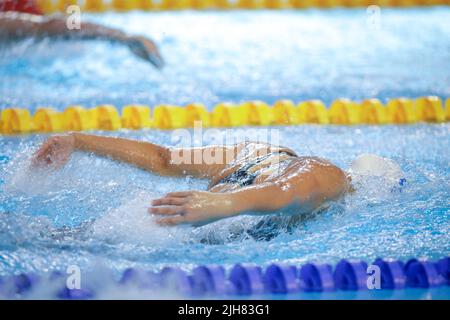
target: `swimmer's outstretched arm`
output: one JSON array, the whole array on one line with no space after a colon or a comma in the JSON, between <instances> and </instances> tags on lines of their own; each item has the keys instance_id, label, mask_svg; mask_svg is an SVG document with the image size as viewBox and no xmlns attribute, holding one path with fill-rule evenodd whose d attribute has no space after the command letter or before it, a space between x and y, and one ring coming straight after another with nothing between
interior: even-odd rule
<instances>
[{"instance_id":1,"label":"swimmer's outstretched arm","mask_svg":"<svg viewBox=\"0 0 450 320\"><path fill-rule=\"evenodd\" d=\"M259 185L248 186L231 192L219 193L196 191L176 192L167 194L164 198L154 200L148 212L164 216L156 221L162 225L192 224L197 225L203 225L220 219L238 215L243 213L264 214L273 213L286 208L293 208L299 213L312 211L329 201L338 199L348 189L346 177L337 170L333 173L328 171L333 177L329 177L330 183L321 183L322 177L316 178L324 173L312 173L293 174Z\"/></svg>"},{"instance_id":2,"label":"swimmer's outstretched arm","mask_svg":"<svg viewBox=\"0 0 450 320\"><path fill-rule=\"evenodd\" d=\"M185 149L171 148L148 142L119 138L76 133L66 135L54 136L48 139L35 154L32 161L36 165L52 165L59 167L63 165L69 160L70 156L73 151L81 151L88 152L107 157L134 165L138 167L161 175L170 176L174 176L191 175L206 178L218 174L226 165L229 161L233 160L237 153L243 146L217 146L201 148L189 148ZM223 159L217 163L207 164L208 161L204 161L205 158L218 156L215 154L218 153L220 157L215 159ZM200 156L200 161L196 160Z\"/></svg>"},{"instance_id":3,"label":"swimmer's outstretched arm","mask_svg":"<svg viewBox=\"0 0 450 320\"><path fill-rule=\"evenodd\" d=\"M68 29L65 17L55 17L47 18L35 15L12 12L6 13L0 13L0 41L5 42L29 38L41 39L45 38L72 39L91 39L106 40L127 45L133 53L141 58L150 62L157 67L162 67L164 63L155 43L151 40L145 37L129 35L123 31L93 23L84 22L80 24L80 29Z\"/></svg>"},{"instance_id":4,"label":"swimmer's outstretched arm","mask_svg":"<svg viewBox=\"0 0 450 320\"><path fill-rule=\"evenodd\" d=\"M348 190L348 181L345 175L340 169L329 166L324 169L317 168L313 171L300 171L282 175L271 181L267 181L263 184L244 187L230 192L219 193L200 191L192 191L169 193L163 198L154 200L150 209L150 213L164 216L157 221L162 225L173 225L185 223L200 225L243 213L271 213L290 206L295 206L301 211L308 212L314 210L327 201L336 199ZM89 152L132 164L138 167L163 175L183 175L190 174L202 177L214 176L221 172L226 165L227 161L222 164L207 164L203 161L195 163L195 151L201 151L203 156L211 155L215 158L217 154L225 160L232 159L242 149L244 145L180 149L173 149L151 143L119 138L99 136L77 133L50 137L35 154L33 160L34 165L49 165L62 166L68 161L73 151L80 151ZM187 157L181 157L189 163L179 163L180 155ZM177 157L177 163L172 162Z\"/></svg>"}]
</instances>

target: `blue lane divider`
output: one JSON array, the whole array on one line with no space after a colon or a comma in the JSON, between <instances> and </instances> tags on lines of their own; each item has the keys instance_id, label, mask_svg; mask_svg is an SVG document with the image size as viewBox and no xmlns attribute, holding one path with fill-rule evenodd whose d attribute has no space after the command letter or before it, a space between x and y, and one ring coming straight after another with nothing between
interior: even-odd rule
<instances>
[{"instance_id":1,"label":"blue lane divider","mask_svg":"<svg viewBox=\"0 0 450 320\"><path fill-rule=\"evenodd\" d=\"M439 274L436 264L432 262L428 261L419 261L414 259L405 266L406 280L409 287L423 288L434 287L438 286L444 283L444 277Z\"/></svg>"},{"instance_id":2,"label":"blue lane divider","mask_svg":"<svg viewBox=\"0 0 450 320\"><path fill-rule=\"evenodd\" d=\"M67 281L67 274L58 271L50 274L49 279L48 279L51 283L55 283L57 284L55 296L59 299L68 300L82 300L91 299L95 296L93 288L89 288L71 289L67 288L66 279Z\"/></svg>"},{"instance_id":3,"label":"blue lane divider","mask_svg":"<svg viewBox=\"0 0 450 320\"><path fill-rule=\"evenodd\" d=\"M403 262L395 260L390 260L376 259L373 264L378 266L381 271L381 285L382 289L403 289L406 284L406 276L404 270L404 266Z\"/></svg>"},{"instance_id":4,"label":"blue lane divider","mask_svg":"<svg viewBox=\"0 0 450 320\"><path fill-rule=\"evenodd\" d=\"M12 289L13 289L15 293L20 294L27 291L28 290L39 282L39 278L37 275L33 274L21 274L13 277L12 281L13 283Z\"/></svg>"},{"instance_id":5,"label":"blue lane divider","mask_svg":"<svg viewBox=\"0 0 450 320\"><path fill-rule=\"evenodd\" d=\"M161 277L156 273L134 268L128 268L122 273L122 277L118 282L123 285L128 285L135 286L141 289L155 289L162 286L161 281Z\"/></svg>"},{"instance_id":6,"label":"blue lane divider","mask_svg":"<svg viewBox=\"0 0 450 320\"><path fill-rule=\"evenodd\" d=\"M91 290L81 289L73 289L63 288L57 293L57 297L60 299L67 300L85 300L94 298L94 294Z\"/></svg>"},{"instance_id":7,"label":"blue lane divider","mask_svg":"<svg viewBox=\"0 0 450 320\"><path fill-rule=\"evenodd\" d=\"M227 286L225 272L224 268L220 266L199 266L194 268L192 277L193 281L193 287L195 294L199 295L203 295L205 294L209 295L213 294L222 295L226 294L227 290Z\"/></svg>"},{"instance_id":8,"label":"blue lane divider","mask_svg":"<svg viewBox=\"0 0 450 320\"><path fill-rule=\"evenodd\" d=\"M339 262L336 267L334 274L334 279L336 287L341 290L362 290L367 289L367 263L363 261L350 261L344 259Z\"/></svg>"},{"instance_id":9,"label":"blue lane divider","mask_svg":"<svg viewBox=\"0 0 450 320\"><path fill-rule=\"evenodd\" d=\"M10 277L4 277L0 278L0 300L2 296L9 297L16 297L26 293L26 292L30 290L39 283L40 279L37 275L33 274L20 274L18 275L14 275Z\"/></svg>"},{"instance_id":10,"label":"blue lane divider","mask_svg":"<svg viewBox=\"0 0 450 320\"><path fill-rule=\"evenodd\" d=\"M445 257L438 261L437 266L439 274L444 278L444 282L448 285L450 285L450 257Z\"/></svg>"},{"instance_id":11,"label":"blue lane divider","mask_svg":"<svg viewBox=\"0 0 450 320\"><path fill-rule=\"evenodd\" d=\"M247 295L256 295L264 293L264 284L263 279L262 268L258 266L245 266L238 264L232 268L230 273L229 280L232 286L232 290L229 292L230 294Z\"/></svg>"},{"instance_id":12,"label":"blue lane divider","mask_svg":"<svg viewBox=\"0 0 450 320\"><path fill-rule=\"evenodd\" d=\"M266 269L264 276L264 284L267 291L271 293L292 293L297 292L299 288L298 283L297 270L295 266L285 266L273 264Z\"/></svg>"},{"instance_id":13,"label":"blue lane divider","mask_svg":"<svg viewBox=\"0 0 450 320\"><path fill-rule=\"evenodd\" d=\"M338 262L334 268L328 264L317 264L309 263L299 267L279 264L272 264L264 269L259 266L236 264L227 272L223 266L207 265L197 266L189 273L179 268L167 267L157 273L134 268L125 269L117 283L118 286L127 286L140 290L163 290L185 296L194 297L275 294L295 294L301 291L306 292L321 292L339 290L367 290L369 276L373 276L372 268L377 267L380 275L381 289L391 290L408 288L428 288L446 285L450 285L450 257L445 257L435 262L421 259L411 259L405 263L398 260L377 259L369 266L365 261L348 260L344 259ZM79 289L67 289L66 284L67 274L59 272L54 272L46 277L28 273L4 277L0 277L0 298L19 298L24 297L34 288L51 284L55 288L54 297L61 299L93 299L101 288L84 287Z\"/></svg>"},{"instance_id":14,"label":"blue lane divider","mask_svg":"<svg viewBox=\"0 0 450 320\"><path fill-rule=\"evenodd\" d=\"M312 264L310 263L303 266L300 271L300 287L303 291L308 292L335 291L335 285L334 281L333 276L332 266L328 264Z\"/></svg>"},{"instance_id":15,"label":"blue lane divider","mask_svg":"<svg viewBox=\"0 0 450 320\"><path fill-rule=\"evenodd\" d=\"M161 271L160 276L161 277L160 282L162 285L162 287L168 290L172 290L180 294L191 296L194 292L194 285L192 277L190 276L184 271L178 268L166 267Z\"/></svg>"}]
</instances>

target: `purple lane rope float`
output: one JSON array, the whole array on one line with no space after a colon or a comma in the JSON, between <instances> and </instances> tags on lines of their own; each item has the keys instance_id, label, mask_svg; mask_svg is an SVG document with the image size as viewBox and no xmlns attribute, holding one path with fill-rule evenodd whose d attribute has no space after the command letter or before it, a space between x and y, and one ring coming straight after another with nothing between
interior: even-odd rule
<instances>
[{"instance_id":1,"label":"purple lane rope float","mask_svg":"<svg viewBox=\"0 0 450 320\"><path fill-rule=\"evenodd\" d=\"M158 273L134 268L127 268L122 274L119 280L113 282L120 288L133 288L137 290L157 292L161 290L166 290L182 296L194 298L213 297L260 296L266 294L294 295L301 292L320 292L369 290L368 282L372 274L368 270L368 264L364 261L342 259L334 268L329 264L308 263L298 267L290 265L272 264L264 269L260 266L236 264L227 272L223 266L211 265L203 265L195 267L190 273L176 267L166 267ZM380 285L377 289L386 290L395 290L409 288L420 288L424 289L442 286L450 286L450 257L445 257L437 261L413 258L405 263L398 260L376 259L370 266L379 267ZM48 278L34 274L22 274L4 277L0 277L0 297L12 298L25 297L30 292L44 283L49 284L54 288L54 298L61 299L93 299L97 297L96 288L88 286L78 289L68 289L66 285L66 274L59 272L53 272Z\"/></svg>"}]
</instances>

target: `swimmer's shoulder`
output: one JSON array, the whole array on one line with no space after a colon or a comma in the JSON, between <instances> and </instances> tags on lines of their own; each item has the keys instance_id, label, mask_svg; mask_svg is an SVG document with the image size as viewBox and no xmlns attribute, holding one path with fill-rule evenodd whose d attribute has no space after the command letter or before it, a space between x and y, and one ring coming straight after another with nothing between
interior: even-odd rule
<instances>
[{"instance_id":1,"label":"swimmer's shoulder","mask_svg":"<svg viewBox=\"0 0 450 320\"><path fill-rule=\"evenodd\" d=\"M316 190L323 194L327 199L334 199L347 192L349 188L349 182L346 173L340 168L328 160L319 157L309 156L299 156L292 161L290 168L291 174L294 170L299 176L299 178Z\"/></svg>"}]
</instances>

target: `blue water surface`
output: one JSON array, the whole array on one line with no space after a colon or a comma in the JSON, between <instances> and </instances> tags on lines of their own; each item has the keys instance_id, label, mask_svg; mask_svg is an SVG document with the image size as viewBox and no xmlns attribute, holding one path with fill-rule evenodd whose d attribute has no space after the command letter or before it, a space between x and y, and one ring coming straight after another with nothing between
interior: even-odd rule
<instances>
[{"instance_id":1,"label":"blue water surface","mask_svg":"<svg viewBox=\"0 0 450 320\"><path fill-rule=\"evenodd\" d=\"M83 15L82 19L99 22L153 38L159 46L167 64L162 72L133 56L126 47L93 41L70 43L44 41L33 46L28 40L0 53L0 107L19 106L34 109L39 106L51 106L63 108L76 103L92 106L101 103L112 103L120 107L125 104L138 102L153 105L163 103L185 104L196 101L205 103L209 107L218 102L260 99L270 103L280 98L290 98L297 101L307 99L321 99L328 103L333 99L343 97L358 99L377 97L383 100L400 96L413 97L432 94L447 98L450 94L450 10L447 6L426 8L394 9L382 8L379 23L363 9L336 9L332 10L197 12L193 11L146 13L109 13L98 15Z\"/></svg>"},{"instance_id":2,"label":"blue water surface","mask_svg":"<svg viewBox=\"0 0 450 320\"><path fill-rule=\"evenodd\" d=\"M265 265L275 262L299 265L310 261L335 263L342 258L373 260L377 257L407 259L414 257L437 259L450 254L450 124L418 124L405 126L317 126L277 127L282 143L300 154L325 157L344 169L360 153L374 153L394 159L403 168L408 183L402 190L393 192L381 181L367 181L357 192L334 204L327 210L306 220L289 233L282 225L275 237L267 241L256 241L244 232L264 217L246 216L223 220L200 228L186 227L158 228L146 212L151 199L169 191L206 188L208 182L191 178L163 178L126 165L84 154L75 154L67 166L58 171L43 172L29 169L28 158L47 136L0 137L0 276L28 272L44 273L74 264L86 270L104 267L118 272L128 267L139 267L156 271L169 264L189 270L197 264L219 263L228 267L235 263L251 263ZM295 11L139 13L91 15L90 19L154 37L168 63L164 71L159 71L130 54L126 47L100 42L22 42L0 51L0 107L19 106L34 110L40 106L53 106L61 110L71 104L83 104L90 107L100 103L111 103L119 106L135 102L148 104L202 102L210 108L217 102L260 99L270 103L280 98L299 100L319 98L328 103L339 96L357 99L376 97L384 101L392 97L430 95L450 97L450 10L446 7L421 9L382 9L379 29L368 26L366 10L315 10ZM171 131L144 130L101 133L170 145L176 144ZM409 295L413 298L433 297L422 293ZM214 137L225 138L227 131L222 129Z\"/></svg>"}]
</instances>

